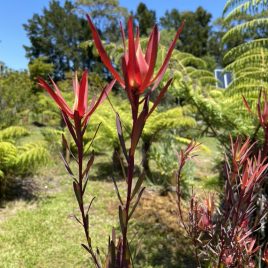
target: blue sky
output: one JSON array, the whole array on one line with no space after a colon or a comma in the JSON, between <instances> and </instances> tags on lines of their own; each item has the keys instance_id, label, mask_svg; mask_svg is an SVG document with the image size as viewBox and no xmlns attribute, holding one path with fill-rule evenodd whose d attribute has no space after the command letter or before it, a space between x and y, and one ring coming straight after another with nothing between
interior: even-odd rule
<instances>
[{"instance_id":1,"label":"blue sky","mask_svg":"<svg viewBox=\"0 0 268 268\"><path fill-rule=\"evenodd\" d=\"M27 68L28 61L25 57L25 51L22 45L28 45L29 43L28 39L24 30L22 24L32 17L33 13L42 13L43 6L48 6L49 0L9 0L1 2L0 15L0 61L4 61L9 68L16 69L18 70ZM214 18L220 17L226 0L148 0L142 0L146 4L148 8L156 10L157 16L159 17L163 15L167 9L177 8L181 11L188 10L195 10L198 6L202 6L207 10L212 13ZM141 1L139 0L119 0L120 4L126 7L130 10L135 10L137 6ZM64 0L59 1L64 2Z\"/></svg>"}]
</instances>

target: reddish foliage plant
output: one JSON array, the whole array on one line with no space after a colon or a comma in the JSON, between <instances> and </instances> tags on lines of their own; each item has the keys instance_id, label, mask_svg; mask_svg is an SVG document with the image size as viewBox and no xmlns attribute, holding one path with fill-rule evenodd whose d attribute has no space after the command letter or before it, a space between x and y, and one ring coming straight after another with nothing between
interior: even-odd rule
<instances>
[{"instance_id":1,"label":"reddish foliage plant","mask_svg":"<svg viewBox=\"0 0 268 268\"><path fill-rule=\"evenodd\" d=\"M170 79L167 83L161 90L151 108L149 108L149 101L152 93L159 85L165 73L173 50L174 50L176 42L183 28L183 24L178 30L169 48L165 59L159 70L154 74L159 42L159 34L157 26L154 26L147 45L146 51L144 56L141 47L139 37L139 27L134 34L133 21L132 17L128 21L128 39L127 41L121 24L121 31L125 50L122 59L122 77L114 68L103 46L97 30L92 22L91 18L88 15L88 21L97 50L103 63L126 92L131 106L132 118L132 125L130 146L129 150L126 149L121 122L118 113L116 119L116 124L120 142L125 158L127 164L126 185L127 191L125 200L122 198L114 179L115 187L120 202L119 209L119 217L122 236L119 239L117 243L114 240L110 241L110 251L108 255L107 267L113 267L126 268L132 266L128 240L128 230L129 222L137 206L145 188L141 186L145 177L141 175L135 184L133 180L135 160L135 151L147 119L156 108L164 96L173 79Z\"/></svg>"},{"instance_id":2,"label":"reddish foliage plant","mask_svg":"<svg viewBox=\"0 0 268 268\"><path fill-rule=\"evenodd\" d=\"M234 143L231 138L230 162L226 156L226 181L221 206L215 211L215 203L212 195L209 195L205 200L200 202L193 193L190 201L189 210L187 219L186 220L181 207L181 192L180 187L183 167L190 158L190 154L194 151L197 145L192 142L186 149L181 151L179 158L179 168L177 174L177 200L179 217L188 236L191 240L194 247L197 266L201 267L202 261L208 261L212 267L255 267L255 257L259 251L260 247L257 242L255 234L267 212L267 203L265 208L260 215L252 217L255 211L259 193L266 175L268 165L266 159L261 157L262 151L260 150L256 157L252 152L252 146L248 138L244 143L238 138Z\"/></svg>"},{"instance_id":3,"label":"reddish foliage plant","mask_svg":"<svg viewBox=\"0 0 268 268\"><path fill-rule=\"evenodd\" d=\"M73 81L73 86L75 97L75 101L72 109L68 106L55 82L51 79L52 88L46 81L41 78L38 79L39 85L45 89L54 100L61 111L63 118L70 133L77 147L77 157L72 153L64 135L62 137L63 143L74 159L78 166L78 176L75 176L69 165L62 156L66 169L73 180L73 188L77 201L81 215L80 217L74 216L75 218L83 227L87 243L82 245L90 254L97 268L102 267L98 254L95 253L91 244L91 239L89 231L89 212L93 199L92 199L90 203L86 208L84 196L89 177L89 172L94 160L94 153L89 159L85 167L83 167L84 154L83 137L89 121L90 117L96 109L105 99L111 90L115 82L115 79L103 89L98 99L93 98L89 106L88 105L88 82L87 71L84 71L80 84L76 75Z\"/></svg>"}]
</instances>

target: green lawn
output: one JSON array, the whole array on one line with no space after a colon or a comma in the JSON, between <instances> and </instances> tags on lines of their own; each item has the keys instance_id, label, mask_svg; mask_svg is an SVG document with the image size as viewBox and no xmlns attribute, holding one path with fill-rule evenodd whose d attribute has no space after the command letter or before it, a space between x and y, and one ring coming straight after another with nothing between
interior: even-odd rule
<instances>
[{"instance_id":1,"label":"green lawn","mask_svg":"<svg viewBox=\"0 0 268 268\"><path fill-rule=\"evenodd\" d=\"M22 267L93 267L88 260L86 252L79 246L84 240L83 233L80 225L73 219L71 215L78 212L75 205L76 205L71 188L71 184L69 188L62 185L63 190L50 195L37 201L33 207L33 202L26 204L13 215L7 216L0 224L0 267L7 268ZM106 182L92 182L89 192L98 197L93 207L90 223L92 230L92 236L96 246L102 251L106 248L106 241L112 227L116 225L114 211L110 208L115 205L115 197L113 191L111 191L111 184Z\"/></svg>"}]
</instances>

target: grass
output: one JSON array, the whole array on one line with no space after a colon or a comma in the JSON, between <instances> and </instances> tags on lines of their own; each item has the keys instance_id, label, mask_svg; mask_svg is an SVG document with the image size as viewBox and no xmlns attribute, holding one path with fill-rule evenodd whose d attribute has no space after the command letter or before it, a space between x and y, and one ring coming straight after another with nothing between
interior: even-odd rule
<instances>
[{"instance_id":1,"label":"grass","mask_svg":"<svg viewBox=\"0 0 268 268\"><path fill-rule=\"evenodd\" d=\"M15 215L8 216L0 225L0 266L4 268L20 267L93 267L88 260L87 255L79 246L84 240L82 229L80 225L75 221L71 214L78 214L75 204L76 204L71 189L71 185L61 185L62 191L48 196L37 201L29 203L17 211ZM111 188L111 184L106 182L92 182L88 197L94 195L100 197L101 192L102 199L97 198L91 213L90 221L90 225L92 229L92 240L97 241L97 245L102 253L106 248L106 239L111 231L112 226L116 226L116 210L111 209L111 206L115 206L115 197Z\"/></svg>"}]
</instances>

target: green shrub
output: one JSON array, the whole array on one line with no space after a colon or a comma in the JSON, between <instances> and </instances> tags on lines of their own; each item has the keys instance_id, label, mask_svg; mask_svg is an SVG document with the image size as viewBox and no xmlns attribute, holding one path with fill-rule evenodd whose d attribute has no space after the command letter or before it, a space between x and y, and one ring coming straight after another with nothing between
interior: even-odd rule
<instances>
[{"instance_id":1,"label":"green shrub","mask_svg":"<svg viewBox=\"0 0 268 268\"><path fill-rule=\"evenodd\" d=\"M11 180L16 176L24 176L32 173L36 171L37 167L44 164L48 161L49 157L49 153L47 149L43 143L29 143L23 142L21 138L30 134L30 132L25 128L17 126L13 126L2 130L0 130L0 192L1 196L0 197L4 195L8 185Z\"/></svg>"}]
</instances>

